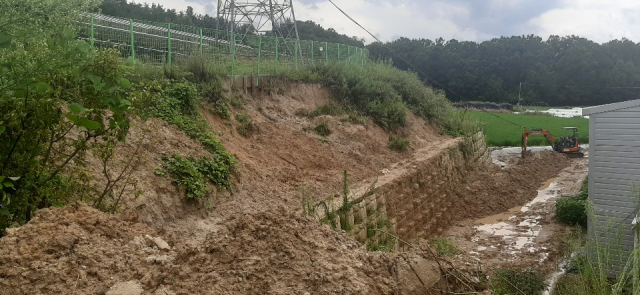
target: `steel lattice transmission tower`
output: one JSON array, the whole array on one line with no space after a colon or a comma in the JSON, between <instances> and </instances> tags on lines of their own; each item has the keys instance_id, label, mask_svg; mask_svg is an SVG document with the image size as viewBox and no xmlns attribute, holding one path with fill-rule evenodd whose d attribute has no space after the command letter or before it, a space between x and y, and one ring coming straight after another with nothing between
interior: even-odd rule
<instances>
[{"instance_id":1,"label":"steel lattice transmission tower","mask_svg":"<svg viewBox=\"0 0 640 295\"><path fill-rule=\"evenodd\" d=\"M237 42L241 42L249 34L266 34L283 38L299 40L299 38L292 0L218 0L217 14L218 20L223 23L218 27L227 31L232 36L236 34Z\"/></svg>"}]
</instances>

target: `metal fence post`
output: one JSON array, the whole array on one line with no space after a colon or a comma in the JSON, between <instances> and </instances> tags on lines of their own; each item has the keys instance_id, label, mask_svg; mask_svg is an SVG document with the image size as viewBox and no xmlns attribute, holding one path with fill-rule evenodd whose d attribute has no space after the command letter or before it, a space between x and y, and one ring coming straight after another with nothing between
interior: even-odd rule
<instances>
[{"instance_id":1,"label":"metal fence post","mask_svg":"<svg viewBox=\"0 0 640 295\"><path fill-rule=\"evenodd\" d=\"M168 24L168 42L167 55L168 53L167 59L167 63L169 68L171 68L172 61L172 57L171 38L171 24Z\"/></svg>"},{"instance_id":2,"label":"metal fence post","mask_svg":"<svg viewBox=\"0 0 640 295\"><path fill-rule=\"evenodd\" d=\"M328 46L328 42L325 42L325 49L324 47L325 55L325 65L329 64L328 63L328 54L329 50Z\"/></svg>"},{"instance_id":3,"label":"metal fence post","mask_svg":"<svg viewBox=\"0 0 640 295\"><path fill-rule=\"evenodd\" d=\"M278 53L279 55L278 50L278 38L276 35L275 40L275 71L277 75L278 73L279 68L278 63L279 60Z\"/></svg>"},{"instance_id":4,"label":"metal fence post","mask_svg":"<svg viewBox=\"0 0 640 295\"><path fill-rule=\"evenodd\" d=\"M203 30L201 27L199 31L200 35L200 52L202 55L203 51Z\"/></svg>"},{"instance_id":5,"label":"metal fence post","mask_svg":"<svg viewBox=\"0 0 640 295\"><path fill-rule=\"evenodd\" d=\"M131 52L131 56L134 61L135 59L135 49L134 36L134 32L133 21L134 20L130 19L130 34Z\"/></svg>"},{"instance_id":6,"label":"metal fence post","mask_svg":"<svg viewBox=\"0 0 640 295\"><path fill-rule=\"evenodd\" d=\"M340 43L338 43L337 46L337 61L340 61Z\"/></svg>"},{"instance_id":7,"label":"metal fence post","mask_svg":"<svg viewBox=\"0 0 640 295\"><path fill-rule=\"evenodd\" d=\"M314 65L314 42L312 39L311 44L311 64Z\"/></svg>"},{"instance_id":8,"label":"metal fence post","mask_svg":"<svg viewBox=\"0 0 640 295\"><path fill-rule=\"evenodd\" d=\"M233 81L235 73L235 64L236 46L236 41L235 34L233 34L232 37L232 60L231 71L232 87L234 81Z\"/></svg>"},{"instance_id":9,"label":"metal fence post","mask_svg":"<svg viewBox=\"0 0 640 295\"><path fill-rule=\"evenodd\" d=\"M262 35L258 35L259 40L258 53L258 60L257 75L257 79L256 84L259 88L260 78L261 60L262 41Z\"/></svg>"},{"instance_id":10,"label":"metal fence post","mask_svg":"<svg viewBox=\"0 0 640 295\"><path fill-rule=\"evenodd\" d=\"M94 36L94 16L95 15L91 14L90 27L90 45L92 50L94 50L95 49L94 44L95 37Z\"/></svg>"},{"instance_id":11,"label":"metal fence post","mask_svg":"<svg viewBox=\"0 0 640 295\"><path fill-rule=\"evenodd\" d=\"M298 40L297 38L294 45L295 53L295 69L298 70L298 63L299 55L298 57L299 45Z\"/></svg>"},{"instance_id":12,"label":"metal fence post","mask_svg":"<svg viewBox=\"0 0 640 295\"><path fill-rule=\"evenodd\" d=\"M347 57L348 57L347 61L350 62L351 60L351 55L350 50L351 46L347 45Z\"/></svg>"}]
</instances>

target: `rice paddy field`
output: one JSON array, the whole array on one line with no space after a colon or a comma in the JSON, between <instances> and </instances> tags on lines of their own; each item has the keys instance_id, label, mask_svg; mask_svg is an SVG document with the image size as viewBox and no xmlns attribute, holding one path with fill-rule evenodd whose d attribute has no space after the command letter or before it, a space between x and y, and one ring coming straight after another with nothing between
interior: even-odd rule
<instances>
[{"instance_id":1,"label":"rice paddy field","mask_svg":"<svg viewBox=\"0 0 640 295\"><path fill-rule=\"evenodd\" d=\"M488 146L520 146L521 142L522 134L524 130L521 126L531 129L535 129L542 128L548 130L555 138L572 135L572 131L563 130L562 127L577 127L579 132L579 139L580 143L588 143L589 129L589 120L581 117L567 118L563 118L546 115L536 115L505 113L493 113L477 111L468 112L470 119L476 120L480 122L484 129ZM529 136L529 145L549 145L544 136L539 135Z\"/></svg>"}]
</instances>

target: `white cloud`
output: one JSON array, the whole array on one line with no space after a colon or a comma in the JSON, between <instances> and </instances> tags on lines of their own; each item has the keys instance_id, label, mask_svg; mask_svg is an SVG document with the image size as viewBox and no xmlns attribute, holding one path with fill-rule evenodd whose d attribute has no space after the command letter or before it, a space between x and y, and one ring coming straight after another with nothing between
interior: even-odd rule
<instances>
[{"instance_id":1,"label":"white cloud","mask_svg":"<svg viewBox=\"0 0 640 295\"><path fill-rule=\"evenodd\" d=\"M636 41L640 41L640 23L636 20L640 15L640 2L624 0L614 1L580 0L575 1L565 1L565 7L549 11L530 22L539 28L537 33L544 38L550 35L558 35L562 36L571 35L575 35L587 38L600 43L615 39L620 39L623 37Z\"/></svg>"},{"instance_id":2,"label":"white cloud","mask_svg":"<svg viewBox=\"0 0 640 295\"><path fill-rule=\"evenodd\" d=\"M401 37L434 39L438 38L479 41L501 36L536 34L544 38L550 35L576 35L601 42L623 37L640 42L640 1L632 0L605 1L599 0L561 0L557 1L545 0L349 0L347 1L334 1L357 21L383 41L388 41ZM347 18L326 0L293 0L297 20L311 20L323 26L351 36L363 37L369 42L373 41L370 36ZM139 2L146 1L160 3L166 8L185 10L187 6L192 6L197 13L208 13L215 16L217 0L135 0Z\"/></svg>"}]
</instances>

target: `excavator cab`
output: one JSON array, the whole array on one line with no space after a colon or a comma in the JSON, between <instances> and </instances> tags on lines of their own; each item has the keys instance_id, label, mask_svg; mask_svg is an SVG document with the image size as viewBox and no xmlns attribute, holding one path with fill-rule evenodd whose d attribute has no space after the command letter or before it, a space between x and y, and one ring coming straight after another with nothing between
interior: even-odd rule
<instances>
[{"instance_id":1,"label":"excavator cab","mask_svg":"<svg viewBox=\"0 0 640 295\"><path fill-rule=\"evenodd\" d=\"M570 130L574 131L572 136L568 136L560 137L556 143L556 147L554 147L554 150L561 152L561 150L570 150L575 148L578 147L578 129L575 127L563 127L562 129L566 130Z\"/></svg>"},{"instance_id":2,"label":"excavator cab","mask_svg":"<svg viewBox=\"0 0 640 295\"><path fill-rule=\"evenodd\" d=\"M551 134L551 133L544 129L525 129L522 136L522 151L521 155L523 159L529 154L527 150L528 144L528 137L531 135L543 135L547 140L552 147L554 151L566 154L571 157L583 157L584 155L579 145L578 134L578 128L574 127L563 127L564 130L569 130L573 131L572 136L560 137L557 141Z\"/></svg>"}]
</instances>

